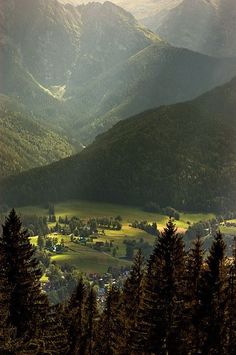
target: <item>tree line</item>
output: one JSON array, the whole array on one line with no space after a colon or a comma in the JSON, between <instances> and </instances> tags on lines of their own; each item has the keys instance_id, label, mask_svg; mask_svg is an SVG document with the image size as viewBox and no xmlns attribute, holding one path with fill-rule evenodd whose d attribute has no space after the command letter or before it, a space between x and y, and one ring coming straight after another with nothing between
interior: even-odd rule
<instances>
[{"instance_id":1,"label":"tree line","mask_svg":"<svg viewBox=\"0 0 236 355\"><path fill-rule=\"evenodd\" d=\"M227 259L225 251L226 247L222 234L217 232L209 252L205 256L200 236L195 240L190 251L186 253L182 236L178 234L173 221L169 220L164 231L157 236L154 250L146 264L140 249L134 260L132 268L122 288L113 285L109 288L104 305L98 304L95 290L80 278L76 288L68 302L55 306L50 305L46 294L42 291L40 281L42 274L27 232L22 229L21 222L13 209L6 219L0 239L0 313L0 354L25 354L116 355L135 354L150 355L217 354L236 354L236 250L232 259Z\"/></svg>"}]
</instances>

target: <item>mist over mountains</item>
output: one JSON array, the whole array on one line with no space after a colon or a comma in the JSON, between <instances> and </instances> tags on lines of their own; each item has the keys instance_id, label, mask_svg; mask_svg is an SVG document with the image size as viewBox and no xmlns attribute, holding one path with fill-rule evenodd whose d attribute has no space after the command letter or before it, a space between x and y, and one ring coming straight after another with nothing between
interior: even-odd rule
<instances>
[{"instance_id":1,"label":"mist over mountains","mask_svg":"<svg viewBox=\"0 0 236 355\"><path fill-rule=\"evenodd\" d=\"M176 7L159 12L143 20L144 24L159 34L164 39L176 46L183 47L213 56L220 56L225 57L236 56L236 5L234 0L182 0Z\"/></svg>"},{"instance_id":2,"label":"mist over mountains","mask_svg":"<svg viewBox=\"0 0 236 355\"><path fill-rule=\"evenodd\" d=\"M214 56L236 56L236 8L234 0L145 0L113 0L114 3L124 8L135 16L138 21L155 32L165 40L175 46L189 48L187 49ZM70 2L76 5L91 2L87 0L60 0L64 3ZM98 1L102 3L105 1Z\"/></svg>"}]
</instances>

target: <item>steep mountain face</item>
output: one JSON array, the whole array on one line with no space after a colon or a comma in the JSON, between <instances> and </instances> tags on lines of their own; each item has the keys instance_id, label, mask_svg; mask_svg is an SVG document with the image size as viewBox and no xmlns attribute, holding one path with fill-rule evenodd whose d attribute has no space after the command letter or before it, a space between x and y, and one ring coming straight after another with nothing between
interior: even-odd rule
<instances>
[{"instance_id":1,"label":"steep mountain face","mask_svg":"<svg viewBox=\"0 0 236 355\"><path fill-rule=\"evenodd\" d=\"M159 34L164 39L174 46L183 47L206 54L213 56L223 56L227 57L236 56L236 5L234 0L184 0L171 9L164 9L142 20L144 24Z\"/></svg>"},{"instance_id":2,"label":"steep mountain face","mask_svg":"<svg viewBox=\"0 0 236 355\"><path fill-rule=\"evenodd\" d=\"M135 204L143 204L149 201L155 201L162 206L171 205L176 208L188 210L220 210L233 207L236 196L236 131L235 127L236 93L236 78L228 84L218 88L192 101L169 106L163 106L157 109L148 111L126 120L120 122L107 132L97 137L94 143L78 155L64 160L44 168L34 170L1 182L1 200L11 205L38 203L55 200L74 198L81 198Z\"/></svg>"},{"instance_id":3,"label":"steep mountain face","mask_svg":"<svg viewBox=\"0 0 236 355\"><path fill-rule=\"evenodd\" d=\"M144 19L152 17L154 13L156 14L161 11L170 9L178 5L182 0L113 0L112 2L117 5L123 8L133 14L135 18L142 22ZM66 4L68 3L77 6L83 4L87 4L93 2L90 0L59 0L61 3ZM104 0L96 0L100 3L104 3Z\"/></svg>"},{"instance_id":4,"label":"steep mountain face","mask_svg":"<svg viewBox=\"0 0 236 355\"><path fill-rule=\"evenodd\" d=\"M54 0L24 0L20 2L15 0L2 0L0 9L4 29L3 34L9 43L13 44L18 56L19 63L42 85L46 87L67 85L70 78L76 76L80 86L83 80L88 81L92 75L97 75L131 56L157 40L156 36L138 25L133 16L108 1L103 5L96 3L91 3L86 6L74 7L69 5L65 6Z\"/></svg>"},{"instance_id":5,"label":"steep mountain face","mask_svg":"<svg viewBox=\"0 0 236 355\"><path fill-rule=\"evenodd\" d=\"M0 93L13 96L43 118L48 117L47 121L51 122L53 126L57 125L68 134L67 120L68 116L79 121L79 114L70 106L64 104L67 97L71 95L72 88L83 86L88 81L122 62L151 44L160 42L159 38L148 30L141 28L132 16L120 8L108 2L103 5L96 3L76 8L70 5L64 6L55 0L24 0L20 2L15 0L3 0L0 4L1 27L0 32L0 57L1 69Z\"/></svg>"},{"instance_id":6,"label":"steep mountain face","mask_svg":"<svg viewBox=\"0 0 236 355\"><path fill-rule=\"evenodd\" d=\"M68 101L68 104L74 106L80 114L79 120L72 122L73 129L79 139L86 143L91 141L97 134L103 132L120 120L126 118L143 111L160 105L186 101L195 97L206 91L215 87L220 83L224 83L232 78L232 73L236 71L235 60L227 59L217 59L202 55L183 49L178 49L170 46L164 43L159 43L155 45L149 46L125 62L106 73L97 77L74 93L74 98Z\"/></svg>"},{"instance_id":7,"label":"steep mountain face","mask_svg":"<svg viewBox=\"0 0 236 355\"><path fill-rule=\"evenodd\" d=\"M21 172L21 171L48 164L72 154L73 152L72 146L68 143L66 139L59 136L50 130L35 122L36 121L35 117L22 106L12 99L6 96L0 95L0 134L1 138L0 145L0 164L1 168L0 173L0 177Z\"/></svg>"},{"instance_id":8,"label":"steep mountain face","mask_svg":"<svg viewBox=\"0 0 236 355\"><path fill-rule=\"evenodd\" d=\"M2 0L0 10L3 14L3 22L5 25L5 34L9 41L13 43L18 53L20 62L34 77L39 82L44 86L59 85L66 82L76 59L78 54L80 33L81 26L80 19L80 15L76 8L71 6L65 7L61 5L56 1L50 0L23 0L19 1L13 0Z\"/></svg>"},{"instance_id":9,"label":"steep mountain face","mask_svg":"<svg viewBox=\"0 0 236 355\"><path fill-rule=\"evenodd\" d=\"M77 7L81 17L82 25L79 52L79 56L72 71L71 79L69 85L73 87L79 87L93 78L113 68L117 65L124 62L134 55L148 46L152 44L161 42L157 36L140 26L131 14L119 7L107 1L102 5L98 3L90 3L85 6L81 6Z\"/></svg>"},{"instance_id":10,"label":"steep mountain face","mask_svg":"<svg viewBox=\"0 0 236 355\"><path fill-rule=\"evenodd\" d=\"M67 136L74 146L90 143L98 133L103 132L122 119L162 104L169 104L189 100L214 87L227 81L236 74L236 59L217 59L173 47L160 39L157 35L141 26L130 13L108 1L103 4L92 3L75 7L69 4L65 5L53 0L1 0L0 5L0 62L2 70L0 72L0 93L13 98L33 113L32 118L41 124L45 124L58 134ZM158 7L162 1L157 1Z\"/></svg>"},{"instance_id":11,"label":"steep mountain face","mask_svg":"<svg viewBox=\"0 0 236 355\"><path fill-rule=\"evenodd\" d=\"M236 56L236 9L235 0L141 0L113 0L114 3L120 6L133 14L139 22L152 30L165 40L174 46L183 47L209 55L214 56ZM71 3L75 5L89 3L91 0L59 0L63 3ZM103 0L98 0L103 4Z\"/></svg>"}]
</instances>

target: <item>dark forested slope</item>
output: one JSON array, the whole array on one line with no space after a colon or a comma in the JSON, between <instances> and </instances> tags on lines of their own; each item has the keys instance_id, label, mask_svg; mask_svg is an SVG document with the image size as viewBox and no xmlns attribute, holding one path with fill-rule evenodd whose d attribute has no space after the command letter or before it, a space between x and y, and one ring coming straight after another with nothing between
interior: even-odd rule
<instances>
[{"instance_id":1,"label":"dark forested slope","mask_svg":"<svg viewBox=\"0 0 236 355\"><path fill-rule=\"evenodd\" d=\"M73 153L73 148L65 138L61 137L49 129L36 122L36 119L24 106L20 105L12 99L6 96L0 95L0 168L0 177L4 176L21 172L21 171L48 164L68 156Z\"/></svg>"},{"instance_id":2,"label":"dark forested slope","mask_svg":"<svg viewBox=\"0 0 236 355\"><path fill-rule=\"evenodd\" d=\"M148 111L119 123L106 133L98 136L94 143L78 155L42 169L37 169L13 178L5 180L1 185L1 199L11 205L22 204L39 203L43 201L73 198L81 198L137 204L143 204L148 201L152 200L163 206L170 205L179 208L195 210L203 209L207 210L233 207L236 195L236 144L235 106L236 100L236 79L228 84L212 91L190 102L168 106L164 106L157 109Z\"/></svg>"}]
</instances>

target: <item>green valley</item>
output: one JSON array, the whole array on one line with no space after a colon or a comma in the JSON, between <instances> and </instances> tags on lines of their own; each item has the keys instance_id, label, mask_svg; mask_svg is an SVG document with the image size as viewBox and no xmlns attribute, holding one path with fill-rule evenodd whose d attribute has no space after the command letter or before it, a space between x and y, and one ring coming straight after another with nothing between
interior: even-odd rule
<instances>
[{"instance_id":1,"label":"green valley","mask_svg":"<svg viewBox=\"0 0 236 355\"><path fill-rule=\"evenodd\" d=\"M63 265L69 265L76 268L78 271L88 273L105 273L110 267L115 269L131 265L132 260L126 258L126 254L127 250L125 241L138 243L141 241L149 245L149 250L152 250L156 237L140 229L131 226L134 221L146 221L150 224L156 222L159 230L163 230L165 225L168 220L168 217L160 214L145 212L140 208L122 205L75 200L68 201L54 204L55 214L57 221L61 218L66 218L70 219L74 216L86 221L92 218L97 218L122 216L122 229L118 231L105 229L104 232L99 227L99 235L91 241L77 243L72 241L70 235L64 235L59 232L48 234L49 238L57 238L60 243L62 239L66 249L60 253L52 252L52 260L63 267ZM179 232L182 233L186 231L190 225L202 221L207 221L214 218L214 214L206 213L202 214L180 213L180 219L176 223ZM40 206L28 206L26 207L19 207L17 210L22 217L33 216L41 216L48 217L48 209ZM102 247L95 247L100 243L105 246L107 243L113 246L107 251L103 251ZM32 243L37 246L37 237L32 237ZM54 227L56 223L49 223L50 228ZM114 255L114 248L116 251Z\"/></svg>"}]
</instances>

